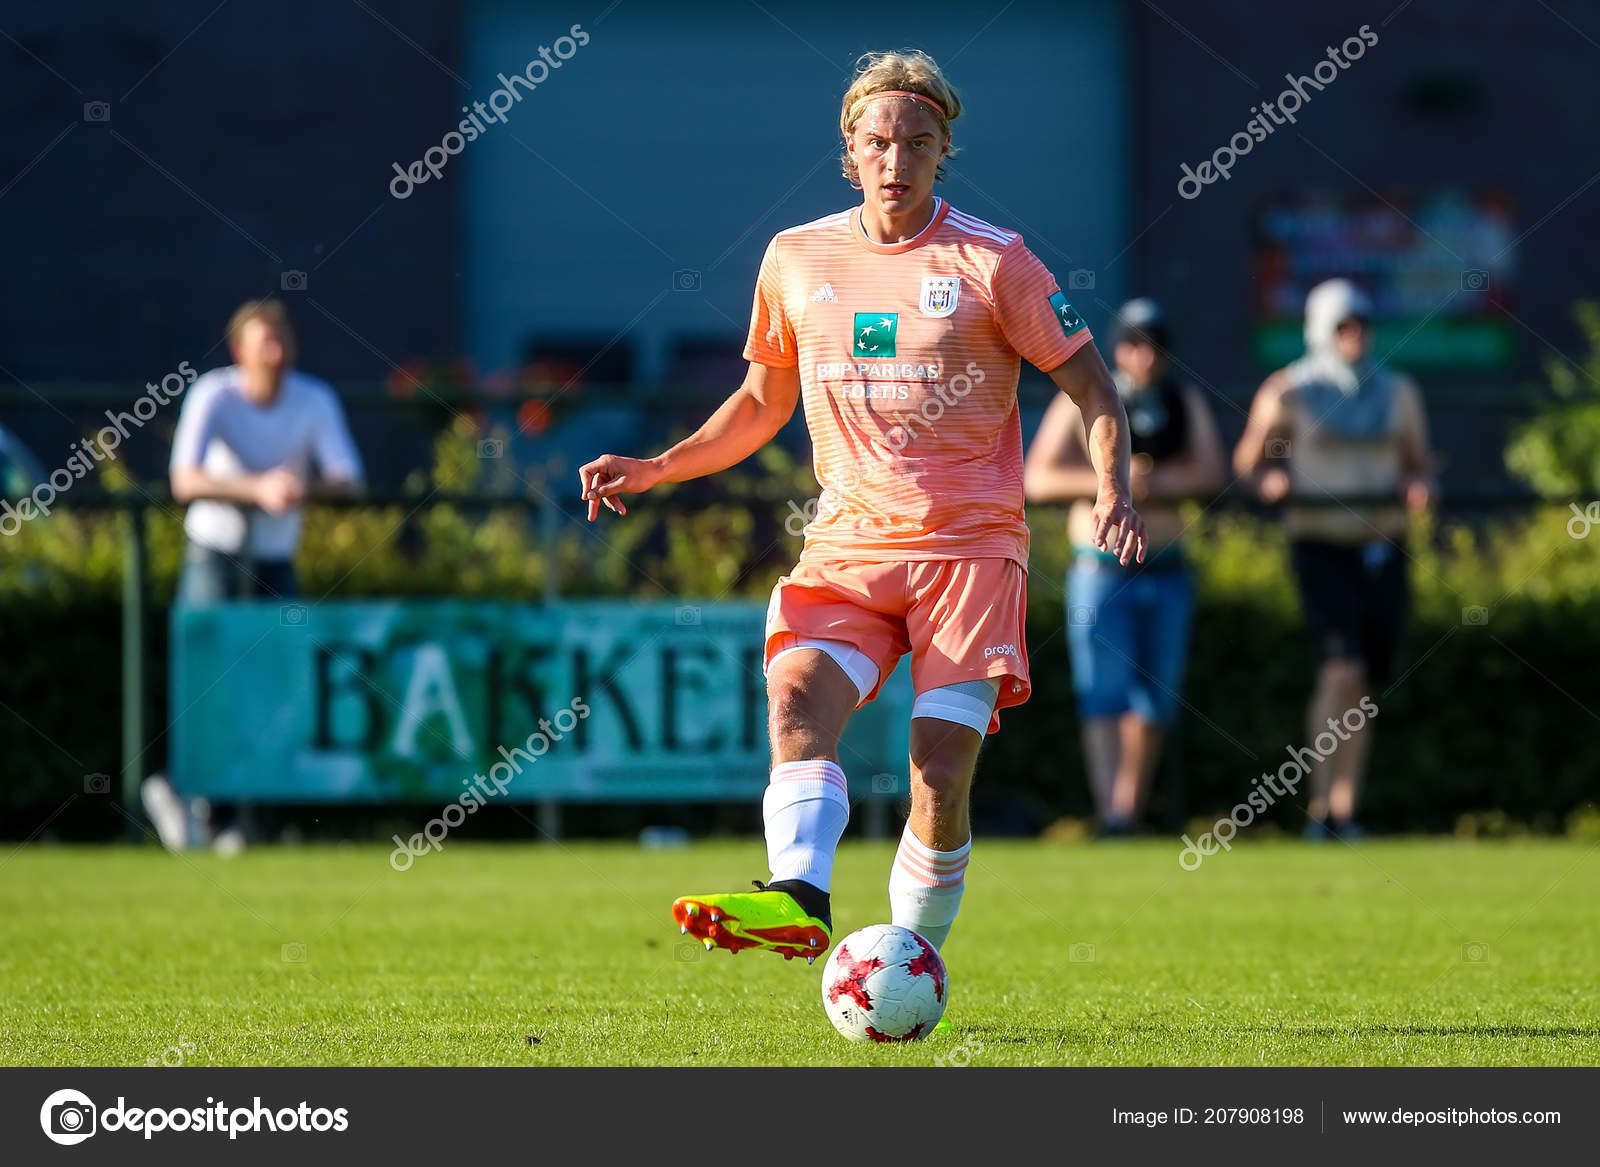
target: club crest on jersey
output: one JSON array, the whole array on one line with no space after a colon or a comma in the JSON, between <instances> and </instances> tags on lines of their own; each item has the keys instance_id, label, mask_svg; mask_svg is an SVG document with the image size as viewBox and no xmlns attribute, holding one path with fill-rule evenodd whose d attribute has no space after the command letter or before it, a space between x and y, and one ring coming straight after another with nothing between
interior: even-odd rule
<instances>
[{"instance_id":1,"label":"club crest on jersey","mask_svg":"<svg viewBox=\"0 0 1600 1167\"><path fill-rule=\"evenodd\" d=\"M896 357L896 344L898 313L858 312L854 314L853 357Z\"/></svg>"},{"instance_id":2,"label":"club crest on jersey","mask_svg":"<svg viewBox=\"0 0 1600 1167\"><path fill-rule=\"evenodd\" d=\"M1085 322L1072 305L1067 301L1062 293L1058 291L1049 297L1049 302L1066 336L1070 336L1074 334L1085 326Z\"/></svg>"},{"instance_id":3,"label":"club crest on jersey","mask_svg":"<svg viewBox=\"0 0 1600 1167\"><path fill-rule=\"evenodd\" d=\"M935 318L947 317L953 314L958 304L960 281L960 277L950 276L924 276L922 282L919 309L924 316Z\"/></svg>"}]
</instances>

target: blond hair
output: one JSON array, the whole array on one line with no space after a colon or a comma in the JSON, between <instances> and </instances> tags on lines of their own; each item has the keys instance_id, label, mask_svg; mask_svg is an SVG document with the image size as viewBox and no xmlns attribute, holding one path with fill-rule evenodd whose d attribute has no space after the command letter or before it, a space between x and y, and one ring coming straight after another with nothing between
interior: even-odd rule
<instances>
[{"instance_id":1,"label":"blond hair","mask_svg":"<svg viewBox=\"0 0 1600 1167\"><path fill-rule=\"evenodd\" d=\"M231 349L236 347L243 328L250 320L261 319L270 324L283 342L285 353L285 364L292 364L296 354L296 337L283 302L272 297L244 302L234 313L228 323L226 333Z\"/></svg>"},{"instance_id":2,"label":"blond hair","mask_svg":"<svg viewBox=\"0 0 1600 1167\"><path fill-rule=\"evenodd\" d=\"M932 58L919 49L865 54L857 60L855 75L842 100L840 128L847 145L841 159L843 174L853 187L860 188L858 167L848 148L848 141L874 95L889 92L903 92L921 95L933 103L915 102L932 114L941 132L949 138L951 124L962 112L961 98ZM936 170L936 178L943 181L946 176L942 163ZM954 157L958 150L951 145L945 157Z\"/></svg>"}]
</instances>

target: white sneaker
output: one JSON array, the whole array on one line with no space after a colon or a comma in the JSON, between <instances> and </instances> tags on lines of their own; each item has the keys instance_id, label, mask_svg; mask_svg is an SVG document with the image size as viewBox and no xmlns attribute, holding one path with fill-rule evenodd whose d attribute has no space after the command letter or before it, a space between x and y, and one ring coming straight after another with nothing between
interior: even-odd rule
<instances>
[{"instance_id":1,"label":"white sneaker","mask_svg":"<svg viewBox=\"0 0 1600 1167\"><path fill-rule=\"evenodd\" d=\"M141 802L164 847L172 853L186 849L188 837L186 808L163 775L155 774L143 780L140 787Z\"/></svg>"},{"instance_id":2,"label":"white sneaker","mask_svg":"<svg viewBox=\"0 0 1600 1167\"><path fill-rule=\"evenodd\" d=\"M233 857L242 852L246 846L246 839L244 833L236 827L229 827L217 833L212 842L213 850L221 857Z\"/></svg>"}]
</instances>

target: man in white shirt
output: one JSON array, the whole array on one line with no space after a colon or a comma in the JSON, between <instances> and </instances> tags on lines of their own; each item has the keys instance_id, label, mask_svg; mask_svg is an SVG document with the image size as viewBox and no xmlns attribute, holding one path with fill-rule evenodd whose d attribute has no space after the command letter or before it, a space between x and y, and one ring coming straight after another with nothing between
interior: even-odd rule
<instances>
[{"instance_id":1,"label":"man in white shirt","mask_svg":"<svg viewBox=\"0 0 1600 1167\"><path fill-rule=\"evenodd\" d=\"M324 489L355 489L363 479L362 465L337 397L329 384L294 369L295 340L282 303L271 299L245 303L229 321L228 336L235 364L206 372L187 392L173 440L169 479L174 500L189 504L185 520L187 544L176 604L209 604L244 598L290 599L298 592L293 560L302 528L302 503L314 468ZM165 846L175 850L188 844L190 810L162 776L156 775L142 783L143 803ZM227 807L211 807L212 843L223 852L238 851L244 840Z\"/></svg>"},{"instance_id":2,"label":"man in white shirt","mask_svg":"<svg viewBox=\"0 0 1600 1167\"><path fill-rule=\"evenodd\" d=\"M298 591L292 562L302 527L302 502L313 465L326 485L352 489L362 481L362 467L337 396L328 384L291 367L295 354L294 336L282 304L272 299L244 304L229 322L228 335L235 364L203 374L187 392L174 437L170 468L173 498L189 504L184 527L189 541L177 602L191 604L252 596L291 597Z\"/></svg>"}]
</instances>

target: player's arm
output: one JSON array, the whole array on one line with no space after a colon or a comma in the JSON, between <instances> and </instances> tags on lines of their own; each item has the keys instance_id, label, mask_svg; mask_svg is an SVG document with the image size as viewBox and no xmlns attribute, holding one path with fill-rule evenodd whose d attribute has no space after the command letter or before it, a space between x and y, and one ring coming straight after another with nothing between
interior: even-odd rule
<instances>
[{"instance_id":1,"label":"player's arm","mask_svg":"<svg viewBox=\"0 0 1600 1167\"><path fill-rule=\"evenodd\" d=\"M579 468L583 499L588 502L588 518L593 522L602 503L620 515L627 511L617 495L642 492L662 483L680 482L716 473L744 460L768 443L791 417L801 392L798 367L772 367L752 362L743 385L732 394L695 433L654 458L638 459L606 454Z\"/></svg>"},{"instance_id":2,"label":"player's arm","mask_svg":"<svg viewBox=\"0 0 1600 1167\"><path fill-rule=\"evenodd\" d=\"M1268 443L1276 438L1290 438L1287 414L1283 398L1288 385L1288 378L1280 371L1268 377L1259 388L1251 406L1244 431L1234 451L1233 466L1236 475L1243 480L1267 502L1277 502L1288 494L1291 484L1287 471L1274 463Z\"/></svg>"},{"instance_id":3,"label":"player's arm","mask_svg":"<svg viewBox=\"0 0 1600 1167\"><path fill-rule=\"evenodd\" d=\"M1132 504L1130 483L1130 443L1126 416L1109 372L1093 343L1085 343L1063 364L1047 374L1078 409L1096 482L1096 501L1093 513L1093 543L1099 549L1113 551L1124 565L1132 558L1142 562L1146 546L1144 523Z\"/></svg>"},{"instance_id":4,"label":"player's arm","mask_svg":"<svg viewBox=\"0 0 1600 1167\"><path fill-rule=\"evenodd\" d=\"M1187 385L1181 391L1187 421L1185 446L1178 456L1155 467L1145 478L1148 496L1171 499L1189 498L1221 490L1225 476L1225 456L1219 432L1211 412L1198 389Z\"/></svg>"},{"instance_id":5,"label":"player's arm","mask_svg":"<svg viewBox=\"0 0 1600 1167\"><path fill-rule=\"evenodd\" d=\"M1049 405L1027 453L1024 471L1024 489L1027 500L1036 503L1051 503L1098 497L1099 479L1083 443L1084 428L1077 405L1065 394L1057 394Z\"/></svg>"}]
</instances>

